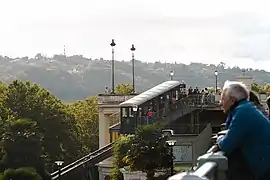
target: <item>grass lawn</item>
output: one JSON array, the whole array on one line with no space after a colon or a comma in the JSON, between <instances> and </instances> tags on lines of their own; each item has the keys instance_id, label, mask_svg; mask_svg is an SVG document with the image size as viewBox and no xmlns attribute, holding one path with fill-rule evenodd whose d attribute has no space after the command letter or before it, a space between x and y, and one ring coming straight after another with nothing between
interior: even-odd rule
<instances>
[{"instance_id":1,"label":"grass lawn","mask_svg":"<svg viewBox=\"0 0 270 180\"><path fill-rule=\"evenodd\" d=\"M174 169L175 171L180 172L186 171L192 167L192 164L187 163L187 164L180 163L182 164L178 163L176 164L174 164Z\"/></svg>"}]
</instances>

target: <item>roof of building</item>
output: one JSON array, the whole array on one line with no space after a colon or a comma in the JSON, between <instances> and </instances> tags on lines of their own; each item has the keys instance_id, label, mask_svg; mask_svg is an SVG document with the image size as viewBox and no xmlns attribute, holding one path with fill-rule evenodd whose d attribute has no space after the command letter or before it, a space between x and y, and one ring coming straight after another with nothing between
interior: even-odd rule
<instances>
[{"instance_id":1,"label":"roof of building","mask_svg":"<svg viewBox=\"0 0 270 180\"><path fill-rule=\"evenodd\" d=\"M134 106L138 106L160 95L182 84L181 82L177 81L166 81L138 95L120 104L120 106L127 107Z\"/></svg>"}]
</instances>

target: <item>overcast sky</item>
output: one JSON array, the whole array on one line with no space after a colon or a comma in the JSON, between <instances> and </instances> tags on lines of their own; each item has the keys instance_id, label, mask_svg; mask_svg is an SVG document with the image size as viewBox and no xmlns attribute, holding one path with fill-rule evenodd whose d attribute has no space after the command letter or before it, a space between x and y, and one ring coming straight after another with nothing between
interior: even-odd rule
<instances>
[{"instance_id":1,"label":"overcast sky","mask_svg":"<svg viewBox=\"0 0 270 180\"><path fill-rule=\"evenodd\" d=\"M87 57L111 59L111 51L110 42L113 37L116 43L115 54L117 60L129 60L131 56L130 48L133 43L136 48L135 55L137 59L144 61L180 62L184 63L195 62L213 63L217 64L222 61L229 65L238 65L242 67L249 67L270 70L270 2L257 0L228 0L224 1L218 0L126 0L4 0L0 0L0 21L1 25L0 32L0 54L14 57L21 56L33 56L39 52L49 55L63 53L63 48L65 44L67 55L81 54Z\"/></svg>"}]
</instances>

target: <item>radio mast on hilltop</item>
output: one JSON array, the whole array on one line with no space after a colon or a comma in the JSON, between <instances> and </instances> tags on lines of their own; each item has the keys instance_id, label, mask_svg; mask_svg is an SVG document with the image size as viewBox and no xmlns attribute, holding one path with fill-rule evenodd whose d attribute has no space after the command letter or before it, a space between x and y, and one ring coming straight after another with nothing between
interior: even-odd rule
<instances>
[{"instance_id":1,"label":"radio mast on hilltop","mask_svg":"<svg viewBox=\"0 0 270 180\"><path fill-rule=\"evenodd\" d=\"M62 55L66 56L66 46L64 44L64 54Z\"/></svg>"}]
</instances>

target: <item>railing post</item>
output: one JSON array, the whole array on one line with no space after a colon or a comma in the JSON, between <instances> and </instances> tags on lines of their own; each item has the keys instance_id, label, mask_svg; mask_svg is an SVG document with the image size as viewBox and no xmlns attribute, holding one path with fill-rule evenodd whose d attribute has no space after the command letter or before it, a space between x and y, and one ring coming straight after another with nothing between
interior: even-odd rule
<instances>
[{"instance_id":1,"label":"railing post","mask_svg":"<svg viewBox=\"0 0 270 180\"><path fill-rule=\"evenodd\" d=\"M227 172L228 168L227 159L223 154L222 152L219 152L215 153L208 153L203 155L198 158L198 167L195 172L187 172L179 173L175 175L168 178L168 180L205 180L209 179L218 180L227 180Z\"/></svg>"},{"instance_id":2,"label":"railing post","mask_svg":"<svg viewBox=\"0 0 270 180\"><path fill-rule=\"evenodd\" d=\"M198 165L199 167L203 165L204 163L209 162L216 162L217 164L217 175L216 173L217 180L226 180L227 178L227 173L228 167L227 156L226 158L223 154L223 152L219 152L215 153L207 153L203 155L198 158Z\"/></svg>"}]
</instances>

